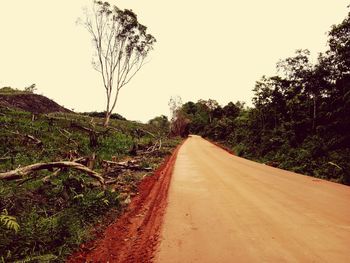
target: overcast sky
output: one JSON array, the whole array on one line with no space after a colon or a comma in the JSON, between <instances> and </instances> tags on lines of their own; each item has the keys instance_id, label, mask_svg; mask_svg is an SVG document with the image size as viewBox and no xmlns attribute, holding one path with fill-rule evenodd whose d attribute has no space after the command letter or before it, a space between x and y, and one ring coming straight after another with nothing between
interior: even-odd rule
<instances>
[{"instance_id":1,"label":"overcast sky","mask_svg":"<svg viewBox=\"0 0 350 263\"><path fill-rule=\"evenodd\" d=\"M230 101L242 100L250 104L254 83L263 75L274 75L277 60L293 55L296 49L308 48L314 56L326 49L327 32L332 24L340 23L347 16L349 0L256 0L252 1L222 0L211 1L203 0L121 0L111 2L122 8L132 9L138 16L140 22L148 27L149 32L157 38L155 49L149 56L149 62L122 91L115 111L132 120L146 121L155 116L168 113L168 102L171 96L180 95L184 101L213 98L223 105ZM24 0L18 1L0 0L0 87L9 86L20 88L36 83L39 94L45 95L70 109L81 111L105 110L105 95L99 73L93 70L91 65L92 47L90 37L83 27L76 25L77 18L83 16L82 7L90 4L89 0Z\"/></svg>"}]
</instances>

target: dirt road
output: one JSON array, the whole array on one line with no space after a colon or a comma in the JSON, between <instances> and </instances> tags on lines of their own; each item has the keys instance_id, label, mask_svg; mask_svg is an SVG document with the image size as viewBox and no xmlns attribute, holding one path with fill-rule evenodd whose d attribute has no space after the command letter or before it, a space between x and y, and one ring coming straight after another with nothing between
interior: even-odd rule
<instances>
[{"instance_id":1,"label":"dirt road","mask_svg":"<svg viewBox=\"0 0 350 263\"><path fill-rule=\"evenodd\" d=\"M161 233L161 242L155 258L157 262L165 263L170 262L208 262L212 263L239 262L350 262L350 187L296 174L246 160L232 155L199 137L191 137L184 144L178 154L170 187L167 207Z\"/></svg>"}]
</instances>

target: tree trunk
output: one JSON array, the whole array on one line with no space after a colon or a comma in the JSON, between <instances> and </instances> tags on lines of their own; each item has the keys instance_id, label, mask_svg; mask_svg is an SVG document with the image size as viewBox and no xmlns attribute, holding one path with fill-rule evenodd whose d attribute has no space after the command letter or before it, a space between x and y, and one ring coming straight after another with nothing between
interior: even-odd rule
<instances>
[{"instance_id":1,"label":"tree trunk","mask_svg":"<svg viewBox=\"0 0 350 263\"><path fill-rule=\"evenodd\" d=\"M111 114L110 112L106 112L105 120L104 123L104 127L108 127L109 126L109 122Z\"/></svg>"},{"instance_id":2,"label":"tree trunk","mask_svg":"<svg viewBox=\"0 0 350 263\"><path fill-rule=\"evenodd\" d=\"M316 97L314 94L313 101L313 118L312 129L315 134L316 126L317 110L317 106Z\"/></svg>"},{"instance_id":3,"label":"tree trunk","mask_svg":"<svg viewBox=\"0 0 350 263\"><path fill-rule=\"evenodd\" d=\"M94 178L98 180L101 184L102 185L104 185L104 178L98 173L81 164L76 162L66 161L62 161L60 162L38 163L18 168L14 170L7 172L0 173L0 180L11 180L23 177L31 174L37 171L47 169L45 170L50 170L54 168L69 168L78 170L84 172Z\"/></svg>"}]
</instances>

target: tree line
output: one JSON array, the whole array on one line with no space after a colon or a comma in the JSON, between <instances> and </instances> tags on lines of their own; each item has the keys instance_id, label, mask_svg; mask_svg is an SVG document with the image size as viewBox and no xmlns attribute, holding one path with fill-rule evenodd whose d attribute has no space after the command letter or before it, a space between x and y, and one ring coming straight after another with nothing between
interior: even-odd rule
<instances>
[{"instance_id":1,"label":"tree line","mask_svg":"<svg viewBox=\"0 0 350 263\"><path fill-rule=\"evenodd\" d=\"M223 142L228 146L233 148L236 154L252 159L266 162L278 167L347 184L350 184L350 13L340 24L332 26L328 34L328 47L326 52L320 53L316 63L310 62L310 52L306 50L297 50L294 56L282 60L277 63L277 72L275 76L263 76L256 84L254 88L253 107L246 107L243 102L229 103L223 107L214 100L200 100L195 103L190 101L173 108L172 126L171 130L173 134L179 134L184 136L189 133L199 134L214 140Z\"/></svg>"}]
</instances>

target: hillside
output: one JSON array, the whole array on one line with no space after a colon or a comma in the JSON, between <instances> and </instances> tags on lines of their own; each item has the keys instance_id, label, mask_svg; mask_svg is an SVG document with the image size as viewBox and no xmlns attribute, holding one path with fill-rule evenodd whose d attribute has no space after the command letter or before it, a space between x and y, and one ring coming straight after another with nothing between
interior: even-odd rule
<instances>
[{"instance_id":1,"label":"hillside","mask_svg":"<svg viewBox=\"0 0 350 263\"><path fill-rule=\"evenodd\" d=\"M14 108L29 112L38 114L39 113L65 112L71 112L71 111L58 104L54 101L44 96L32 93L26 92L9 92L5 93L0 91L0 107Z\"/></svg>"},{"instance_id":2,"label":"hillside","mask_svg":"<svg viewBox=\"0 0 350 263\"><path fill-rule=\"evenodd\" d=\"M101 118L72 113L51 100L39 95L18 93L16 94L1 94L0 121L0 262L13 262L18 260L29 262L63 262L65 258L82 243L93 238L102 227L115 220L122 213L138 190L138 184L145 178L149 178L178 143L178 140L166 138L167 131L163 130L156 126L124 120L111 119L109 128L103 127L103 119ZM34 119L31 112L37 113ZM24 111L18 108L29 110Z\"/></svg>"}]
</instances>

